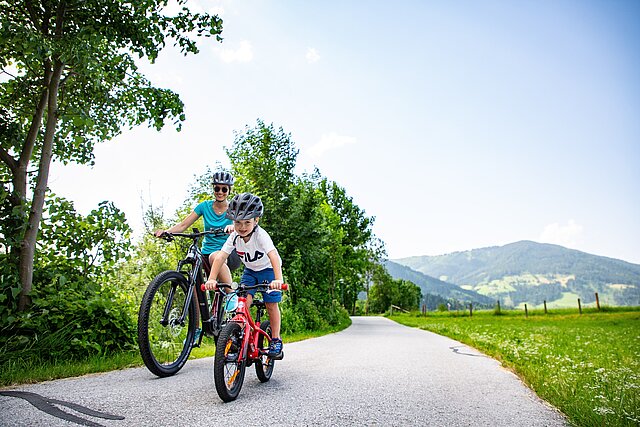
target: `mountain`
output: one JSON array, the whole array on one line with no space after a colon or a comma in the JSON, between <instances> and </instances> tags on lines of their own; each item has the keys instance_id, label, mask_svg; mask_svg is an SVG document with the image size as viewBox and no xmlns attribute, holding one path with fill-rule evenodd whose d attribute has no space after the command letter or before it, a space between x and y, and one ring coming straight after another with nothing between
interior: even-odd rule
<instances>
[{"instance_id":1,"label":"mountain","mask_svg":"<svg viewBox=\"0 0 640 427\"><path fill-rule=\"evenodd\" d=\"M527 303L533 306L540 305L545 301L552 306L576 306L578 297L585 303L595 302L595 292L599 293L600 303L610 305L640 305L640 265L619 260L590 254L556 245L538 243L530 241L521 241L503 246L483 248L437 256L419 256L393 260L397 263L424 274L495 299L499 298L506 305L518 306Z\"/></svg>"},{"instance_id":2,"label":"mountain","mask_svg":"<svg viewBox=\"0 0 640 427\"><path fill-rule=\"evenodd\" d=\"M448 299L456 300L463 304L471 302L476 304L487 305L495 304L495 300L471 290L464 289L454 284L440 280L389 260L387 260L384 264L390 275L396 279L400 279L409 280L421 288L423 295L431 294L439 296L445 299L444 302Z\"/></svg>"}]
</instances>

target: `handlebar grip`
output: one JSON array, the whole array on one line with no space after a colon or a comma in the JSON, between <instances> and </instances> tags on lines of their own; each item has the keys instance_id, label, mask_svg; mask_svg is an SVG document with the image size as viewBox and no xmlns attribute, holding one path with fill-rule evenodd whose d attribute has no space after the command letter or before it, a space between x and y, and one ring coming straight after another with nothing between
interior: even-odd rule
<instances>
[{"instance_id":1,"label":"handlebar grip","mask_svg":"<svg viewBox=\"0 0 640 427\"><path fill-rule=\"evenodd\" d=\"M200 287L202 291L206 291L205 284L201 284L201 287Z\"/></svg>"},{"instance_id":2,"label":"handlebar grip","mask_svg":"<svg viewBox=\"0 0 640 427\"><path fill-rule=\"evenodd\" d=\"M288 290L289 285L287 283L283 283L281 286L281 289L284 290Z\"/></svg>"}]
</instances>

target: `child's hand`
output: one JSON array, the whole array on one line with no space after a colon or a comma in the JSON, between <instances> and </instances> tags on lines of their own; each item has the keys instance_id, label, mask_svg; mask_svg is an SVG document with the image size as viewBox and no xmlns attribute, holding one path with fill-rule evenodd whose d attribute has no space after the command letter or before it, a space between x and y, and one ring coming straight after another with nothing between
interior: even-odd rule
<instances>
[{"instance_id":1,"label":"child's hand","mask_svg":"<svg viewBox=\"0 0 640 427\"><path fill-rule=\"evenodd\" d=\"M226 234L231 234L235 229L233 224L229 225L227 225L224 230Z\"/></svg>"},{"instance_id":2,"label":"child's hand","mask_svg":"<svg viewBox=\"0 0 640 427\"><path fill-rule=\"evenodd\" d=\"M214 279L208 279L206 283L204 285L205 290L215 290L217 286L217 281Z\"/></svg>"},{"instance_id":3,"label":"child's hand","mask_svg":"<svg viewBox=\"0 0 640 427\"><path fill-rule=\"evenodd\" d=\"M285 283L281 280L273 280L270 284L270 288L272 289L281 290L282 288L282 284Z\"/></svg>"}]
</instances>

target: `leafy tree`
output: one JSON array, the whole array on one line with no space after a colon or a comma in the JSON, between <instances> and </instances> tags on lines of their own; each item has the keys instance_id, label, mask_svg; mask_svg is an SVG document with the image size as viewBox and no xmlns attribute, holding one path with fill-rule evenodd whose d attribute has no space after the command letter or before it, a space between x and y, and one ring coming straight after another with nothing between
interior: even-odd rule
<instances>
[{"instance_id":1,"label":"leafy tree","mask_svg":"<svg viewBox=\"0 0 640 427\"><path fill-rule=\"evenodd\" d=\"M388 310L391 305L395 305L407 310L413 310L418 309L422 296L420 288L410 281L393 279L382 265L378 265L375 269L372 277L373 283L369 292L369 307L372 312L382 313Z\"/></svg>"},{"instance_id":2,"label":"leafy tree","mask_svg":"<svg viewBox=\"0 0 640 427\"><path fill-rule=\"evenodd\" d=\"M23 311L28 304L33 280L33 263L46 192L51 161L92 163L95 143L113 138L125 127L131 127L145 123L159 130L169 120L180 129L180 123L184 118L183 105L177 94L169 90L154 87L138 70L133 57L147 58L153 63L169 38L185 54L198 52L193 36L215 36L219 42L222 22L217 16L193 13L185 6L174 17L164 14L166 0L0 0L0 70L8 80L0 83L0 149L3 211L2 233L7 243L8 261L18 264L21 287L19 307ZM37 165L37 174L31 171L32 164ZM187 0L178 0L178 4L185 5ZM29 189L33 197L28 201Z\"/></svg>"},{"instance_id":3,"label":"leafy tree","mask_svg":"<svg viewBox=\"0 0 640 427\"><path fill-rule=\"evenodd\" d=\"M110 203L104 202L86 216L76 214L72 202L49 194L43 216L41 231L42 238L35 260L35 279L41 285L32 292L32 304L28 312L18 312L15 297L17 290L12 280L5 280L8 264L0 262L0 302L0 323L4 331L0 342L0 364L20 355L20 359L31 357L72 357L128 348L134 344L135 322L132 315L135 309L134 301L127 292L114 286L114 269L126 256L130 248L130 230L125 220L124 214Z\"/></svg>"},{"instance_id":4,"label":"leafy tree","mask_svg":"<svg viewBox=\"0 0 640 427\"><path fill-rule=\"evenodd\" d=\"M284 275L293 285L288 295L288 303L284 303L283 327L287 328L292 323L302 323L304 329L313 329L320 326L324 320L330 325L338 322L344 307L354 312L358 293L363 290L367 273L379 252L378 244L371 230L373 219L366 216L341 187L320 175L319 171L297 177L293 172L298 152L291 138L282 128L277 129L258 120L255 127L247 126L243 133L237 133L233 144L227 151L236 180L236 191L250 191L260 196L265 204L265 215L261 223L268 230L277 246L284 263ZM298 320L288 323L287 315Z\"/></svg>"}]
</instances>

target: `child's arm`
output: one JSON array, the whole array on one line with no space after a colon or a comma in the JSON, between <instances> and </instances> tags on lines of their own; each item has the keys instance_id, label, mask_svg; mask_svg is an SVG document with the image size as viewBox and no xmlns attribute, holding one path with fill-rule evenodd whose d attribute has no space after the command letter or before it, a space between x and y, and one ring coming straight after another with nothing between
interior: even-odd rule
<instances>
[{"instance_id":1,"label":"child's arm","mask_svg":"<svg viewBox=\"0 0 640 427\"><path fill-rule=\"evenodd\" d=\"M217 284L217 277L220 269L227 259L229 255L223 251L219 251L216 255L214 261L213 265L212 265L210 274L208 279L204 286L206 290L213 290Z\"/></svg>"},{"instance_id":2,"label":"child's arm","mask_svg":"<svg viewBox=\"0 0 640 427\"><path fill-rule=\"evenodd\" d=\"M283 279L282 270L280 263L280 258L277 249L272 249L267 255L271 263L274 273L275 278L270 285L271 289L281 289L283 283Z\"/></svg>"}]
</instances>

